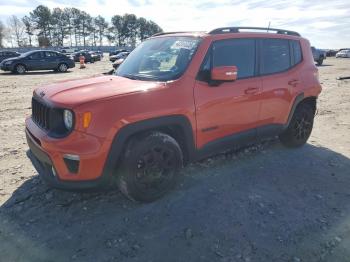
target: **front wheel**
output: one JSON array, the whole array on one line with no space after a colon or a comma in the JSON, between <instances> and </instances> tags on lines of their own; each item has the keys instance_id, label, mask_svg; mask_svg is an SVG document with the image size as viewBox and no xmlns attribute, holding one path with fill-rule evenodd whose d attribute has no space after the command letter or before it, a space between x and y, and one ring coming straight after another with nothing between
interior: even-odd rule
<instances>
[{"instance_id":1,"label":"front wheel","mask_svg":"<svg viewBox=\"0 0 350 262\"><path fill-rule=\"evenodd\" d=\"M26 69L24 65L18 64L20 65L16 65L15 67L15 71L14 69L15 73L20 74L24 74L26 71Z\"/></svg>"},{"instance_id":2,"label":"front wheel","mask_svg":"<svg viewBox=\"0 0 350 262\"><path fill-rule=\"evenodd\" d=\"M299 105L294 113L292 118L287 128L283 133L279 135L280 140L282 144L288 147L299 147L305 144L310 136L312 131L314 118L314 109L310 105L306 104Z\"/></svg>"},{"instance_id":3,"label":"front wheel","mask_svg":"<svg viewBox=\"0 0 350 262\"><path fill-rule=\"evenodd\" d=\"M121 168L119 171L118 185L122 193L132 200L143 202L151 202L161 197L173 188L179 180L180 176L179 171L183 164L183 157L181 149L179 145L175 139L168 135L160 132L151 132L132 139L127 146Z\"/></svg>"}]
</instances>

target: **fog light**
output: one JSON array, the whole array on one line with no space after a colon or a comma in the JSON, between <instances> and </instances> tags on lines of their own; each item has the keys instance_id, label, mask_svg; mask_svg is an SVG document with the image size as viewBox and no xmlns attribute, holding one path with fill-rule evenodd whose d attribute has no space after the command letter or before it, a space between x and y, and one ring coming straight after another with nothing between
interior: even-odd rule
<instances>
[{"instance_id":1,"label":"fog light","mask_svg":"<svg viewBox=\"0 0 350 262\"><path fill-rule=\"evenodd\" d=\"M72 160L79 161L80 159L79 155L69 154L65 154L63 157L67 159Z\"/></svg>"},{"instance_id":2,"label":"fog light","mask_svg":"<svg viewBox=\"0 0 350 262\"><path fill-rule=\"evenodd\" d=\"M78 155L69 154L65 154L63 157L63 159L70 173L74 173L74 174L78 173L79 168L80 158Z\"/></svg>"}]
</instances>

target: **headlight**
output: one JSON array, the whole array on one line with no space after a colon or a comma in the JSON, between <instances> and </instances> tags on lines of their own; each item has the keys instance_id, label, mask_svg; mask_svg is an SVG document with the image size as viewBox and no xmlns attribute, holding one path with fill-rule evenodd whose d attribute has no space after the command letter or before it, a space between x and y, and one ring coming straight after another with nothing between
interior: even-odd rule
<instances>
[{"instance_id":1,"label":"headlight","mask_svg":"<svg viewBox=\"0 0 350 262\"><path fill-rule=\"evenodd\" d=\"M67 130L71 130L73 127L73 115L72 111L68 110L64 110L63 113L64 124Z\"/></svg>"},{"instance_id":2,"label":"headlight","mask_svg":"<svg viewBox=\"0 0 350 262\"><path fill-rule=\"evenodd\" d=\"M7 61L3 64L6 65L11 65L12 63L12 61Z\"/></svg>"}]
</instances>

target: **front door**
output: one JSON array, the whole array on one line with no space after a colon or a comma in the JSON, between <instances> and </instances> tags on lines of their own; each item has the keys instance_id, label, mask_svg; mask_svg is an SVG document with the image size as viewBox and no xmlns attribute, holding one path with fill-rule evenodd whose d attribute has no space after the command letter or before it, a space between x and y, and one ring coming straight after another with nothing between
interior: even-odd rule
<instances>
[{"instance_id":1,"label":"front door","mask_svg":"<svg viewBox=\"0 0 350 262\"><path fill-rule=\"evenodd\" d=\"M256 39L229 39L225 40L215 41L212 45L203 63L196 82L194 92L196 110L197 132L197 147L200 149L207 144L211 142L228 139L236 135L236 137L247 137L246 134L253 139L256 135L256 129L259 113L260 102L259 97L261 91L262 85L260 78L256 76ZM233 82L223 82L217 86L210 85L210 74L211 68L217 66L236 66L238 70L237 80Z\"/></svg>"},{"instance_id":2,"label":"front door","mask_svg":"<svg viewBox=\"0 0 350 262\"><path fill-rule=\"evenodd\" d=\"M44 69L45 65L44 52L42 51L38 51L33 53L27 57L26 65L28 70L40 70Z\"/></svg>"}]
</instances>

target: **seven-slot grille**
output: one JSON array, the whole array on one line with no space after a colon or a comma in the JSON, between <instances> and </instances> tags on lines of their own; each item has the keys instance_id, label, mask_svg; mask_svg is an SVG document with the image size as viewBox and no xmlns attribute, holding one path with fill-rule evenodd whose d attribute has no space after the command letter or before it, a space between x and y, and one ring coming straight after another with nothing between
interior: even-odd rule
<instances>
[{"instance_id":1,"label":"seven-slot grille","mask_svg":"<svg viewBox=\"0 0 350 262\"><path fill-rule=\"evenodd\" d=\"M32 118L35 123L44 129L48 130L50 126L49 124L50 120L50 108L46 105L40 102L34 98L32 98Z\"/></svg>"}]
</instances>

